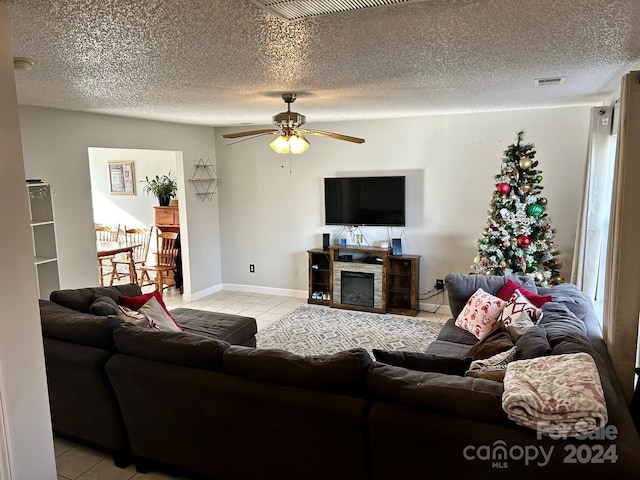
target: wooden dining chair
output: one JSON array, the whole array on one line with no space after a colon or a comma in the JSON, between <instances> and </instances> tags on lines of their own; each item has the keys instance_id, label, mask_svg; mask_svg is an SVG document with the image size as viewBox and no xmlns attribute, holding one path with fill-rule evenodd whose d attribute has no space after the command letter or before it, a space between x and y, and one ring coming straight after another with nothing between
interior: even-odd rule
<instances>
[{"instance_id":1,"label":"wooden dining chair","mask_svg":"<svg viewBox=\"0 0 640 480\"><path fill-rule=\"evenodd\" d=\"M94 224L96 237L96 241L119 241L120 237L120 225L115 226L111 226L98 224ZM104 286L104 277L112 272L108 268L112 266L112 261L115 256L104 256L97 258L99 273L99 281L101 286Z\"/></svg>"},{"instance_id":2,"label":"wooden dining chair","mask_svg":"<svg viewBox=\"0 0 640 480\"><path fill-rule=\"evenodd\" d=\"M134 283L134 278L137 278L139 284L143 285L142 281L145 275L149 283L152 283L148 275L142 268L146 265L150 243L153 232L153 225L149 229L143 228L129 228L123 227L123 240L127 243L140 244L132 250L133 259L128 252L123 254L116 255L112 260L112 268L111 273L110 284L111 286L116 278L119 282L122 277L129 277L130 282Z\"/></svg>"},{"instance_id":3,"label":"wooden dining chair","mask_svg":"<svg viewBox=\"0 0 640 480\"><path fill-rule=\"evenodd\" d=\"M170 286L175 284L174 278L176 266L176 256L178 252L176 244L178 233L172 232L161 232L156 235L157 244L156 259L156 264L148 266L141 267L141 272L138 285L142 286L144 277L149 278L149 273L154 272L154 281L157 290L162 291L165 285Z\"/></svg>"}]
</instances>

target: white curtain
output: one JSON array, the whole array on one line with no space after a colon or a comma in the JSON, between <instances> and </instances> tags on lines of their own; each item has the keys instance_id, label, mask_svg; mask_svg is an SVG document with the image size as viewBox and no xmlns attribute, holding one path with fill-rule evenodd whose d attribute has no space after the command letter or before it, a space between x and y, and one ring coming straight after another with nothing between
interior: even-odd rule
<instances>
[{"instance_id":1,"label":"white curtain","mask_svg":"<svg viewBox=\"0 0 640 480\"><path fill-rule=\"evenodd\" d=\"M640 165L640 71L634 71L624 76L622 80L620 101L618 138L608 244L603 332L616 373L629 402L633 392L638 331L638 319L640 312L640 232Z\"/></svg>"},{"instance_id":2,"label":"white curtain","mask_svg":"<svg viewBox=\"0 0 640 480\"><path fill-rule=\"evenodd\" d=\"M571 282L575 284L595 301L600 273L601 257L605 255L606 233L602 226L608 224L609 211L611 203L611 184L609 172L611 168L609 153L613 107L593 107L591 111L591 120L584 193L576 235Z\"/></svg>"}]
</instances>

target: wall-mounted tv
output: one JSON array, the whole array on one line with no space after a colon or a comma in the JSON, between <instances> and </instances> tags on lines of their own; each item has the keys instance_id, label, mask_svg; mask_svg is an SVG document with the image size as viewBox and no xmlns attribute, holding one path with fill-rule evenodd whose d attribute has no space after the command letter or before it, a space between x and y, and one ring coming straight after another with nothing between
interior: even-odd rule
<instances>
[{"instance_id":1,"label":"wall-mounted tv","mask_svg":"<svg viewBox=\"0 0 640 480\"><path fill-rule=\"evenodd\" d=\"M341 177L324 179L325 209L325 225L339 225L394 226L405 226L405 176L380 176L376 177Z\"/></svg>"}]
</instances>

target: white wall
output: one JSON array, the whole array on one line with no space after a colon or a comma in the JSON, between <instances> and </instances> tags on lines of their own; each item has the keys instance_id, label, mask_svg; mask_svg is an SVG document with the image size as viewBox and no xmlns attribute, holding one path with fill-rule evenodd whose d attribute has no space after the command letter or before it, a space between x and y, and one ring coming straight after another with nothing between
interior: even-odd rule
<instances>
[{"instance_id":1,"label":"white wall","mask_svg":"<svg viewBox=\"0 0 640 480\"><path fill-rule=\"evenodd\" d=\"M9 21L6 3L0 2L0 113L0 202L4 205L2 247L0 251L2 274L0 279L0 479L7 480L15 479L54 480L56 475L40 322L38 308L32 241L29 226L29 212L19 125Z\"/></svg>"},{"instance_id":2,"label":"white wall","mask_svg":"<svg viewBox=\"0 0 640 480\"><path fill-rule=\"evenodd\" d=\"M215 156L213 130L207 127L184 125L23 106L19 108L26 176L40 178L54 186L59 262L62 288L75 288L98 284L95 249L88 152L89 147L160 150L177 152L176 157L181 223L185 228L181 236L182 244L187 246L190 258L183 257L186 296L197 295L217 287L221 283L218 201L217 195L210 201L202 202L196 195L195 188L188 182L195 170L195 165L201 158L208 159L215 165Z\"/></svg>"},{"instance_id":3,"label":"white wall","mask_svg":"<svg viewBox=\"0 0 640 480\"><path fill-rule=\"evenodd\" d=\"M563 275L569 279L578 206L581 195L587 144L589 107L582 107L440 116L406 119L340 122L309 126L366 138L363 145L311 136L311 148L301 156L275 154L268 148L268 136L226 146L220 134L241 129L235 128L214 129L30 107L20 107L20 115L27 176L42 178L55 186L61 278L63 289L97 284L88 154L88 147L179 151L184 155L183 167L176 168L181 179L180 208L186 210L185 229L190 255L189 264L185 266L185 290L190 276L194 295L210 292L222 283L280 290L284 293L307 291L307 249L321 246L322 232L336 234L339 228L323 226L323 177L358 174L403 174L408 176L407 228L394 228L390 236L402 236L404 252L421 255L421 286L424 291L449 272L468 272L476 251L474 243L484 228L495 175L499 172L503 150L515 140L516 130L525 129L525 140L535 143L544 179L542 183L564 263ZM210 158L217 167L220 182L213 202L200 202L188 181L199 158ZM387 236L387 229L368 227L364 233L371 244ZM248 264L256 264L256 273L249 273Z\"/></svg>"},{"instance_id":4,"label":"white wall","mask_svg":"<svg viewBox=\"0 0 640 480\"><path fill-rule=\"evenodd\" d=\"M390 236L402 238L403 252L421 255L420 289L428 290L449 272L468 273L476 252L475 243L485 226L494 186L494 175L499 173L504 149L516 140L516 131L526 130L525 141L535 143L550 217L557 231L556 242L562 253L563 276L569 279L586 156L589 119L589 107L551 109L425 117L406 119L325 123L308 126L365 138L366 143L360 145L319 137L310 137L311 147L302 155L276 155L268 146L271 137L262 137L227 146L219 134L240 131L241 127L216 129L216 149L218 161L223 283L228 284L253 285L285 290L307 291L307 249L322 246L322 232L331 232L333 241L340 228L324 226L323 177L346 175L407 175L407 227L394 228ZM386 227L365 227L364 232L371 245L388 236ZM249 263L256 264L256 273L249 273Z\"/></svg>"}]
</instances>

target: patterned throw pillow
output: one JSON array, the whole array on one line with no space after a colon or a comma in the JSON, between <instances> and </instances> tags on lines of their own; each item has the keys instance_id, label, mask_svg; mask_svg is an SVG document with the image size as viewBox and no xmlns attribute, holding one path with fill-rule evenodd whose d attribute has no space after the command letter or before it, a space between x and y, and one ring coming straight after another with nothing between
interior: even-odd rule
<instances>
[{"instance_id":1,"label":"patterned throw pillow","mask_svg":"<svg viewBox=\"0 0 640 480\"><path fill-rule=\"evenodd\" d=\"M542 310L534 305L519 291L515 289L509 301L505 306L498 318L498 321L502 321L506 327L508 326L514 321L524 312L528 313L531 320L536 323L542 314Z\"/></svg>"},{"instance_id":2,"label":"patterned throw pillow","mask_svg":"<svg viewBox=\"0 0 640 480\"><path fill-rule=\"evenodd\" d=\"M514 282L513 280L509 279L497 294L498 297L504 300L508 301L511 297L514 291L518 290L532 303L539 308L541 308L543 304L552 300L552 296L548 295L544 296L530 290Z\"/></svg>"},{"instance_id":3,"label":"patterned throw pillow","mask_svg":"<svg viewBox=\"0 0 640 480\"><path fill-rule=\"evenodd\" d=\"M515 346L508 350L495 355L489 358L480 360L473 361L465 374L465 376L480 378L503 382L508 364L516 359L517 346L516 348Z\"/></svg>"},{"instance_id":4,"label":"patterned throw pillow","mask_svg":"<svg viewBox=\"0 0 640 480\"><path fill-rule=\"evenodd\" d=\"M183 330L165 310L155 297L151 297L138 311L147 317L151 328L162 331L181 331Z\"/></svg>"},{"instance_id":5,"label":"patterned throw pillow","mask_svg":"<svg viewBox=\"0 0 640 480\"><path fill-rule=\"evenodd\" d=\"M149 322L146 316L142 314L135 310L130 309L127 307L120 305L119 310L118 316L126 322L131 323L138 326L149 326Z\"/></svg>"},{"instance_id":6,"label":"patterned throw pillow","mask_svg":"<svg viewBox=\"0 0 640 480\"><path fill-rule=\"evenodd\" d=\"M498 317L506 304L506 302L486 292L482 288L478 288L467 302L464 308L455 320L455 325L472 333L481 340L491 331L497 322Z\"/></svg>"}]
</instances>

